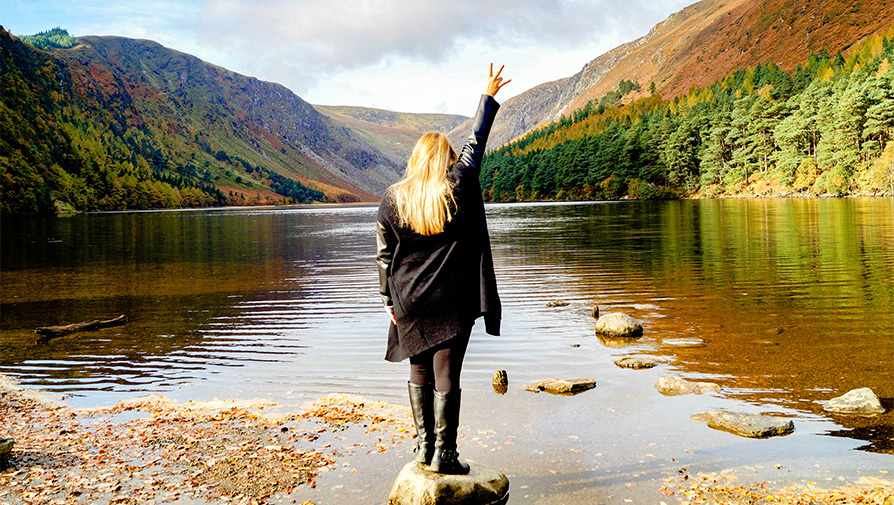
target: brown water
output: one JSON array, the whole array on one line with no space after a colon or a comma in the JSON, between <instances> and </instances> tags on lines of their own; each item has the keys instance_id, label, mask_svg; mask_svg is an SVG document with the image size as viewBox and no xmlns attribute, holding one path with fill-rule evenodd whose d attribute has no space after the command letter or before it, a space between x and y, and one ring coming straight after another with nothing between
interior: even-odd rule
<instances>
[{"instance_id":1,"label":"brown water","mask_svg":"<svg viewBox=\"0 0 894 505\"><path fill-rule=\"evenodd\" d=\"M809 199L494 205L487 208L498 278L504 305L504 335L495 339L476 326L464 369L463 455L502 469L512 479L512 503L659 503L661 480L682 464L707 471L736 468L755 479L808 480L835 484L894 468L894 199ZM379 303L374 262L374 206L352 206L79 215L53 219L4 219L0 225L0 373L15 376L26 385L63 392L75 406L107 405L132 396L159 392L179 399L264 398L292 408L335 391L404 404L407 367L382 361L386 320ZM381 503L407 455L391 453L358 459L351 473L324 474L317 489L296 497L326 503ZM767 440L743 439L688 420L693 413L717 408L778 414L796 421L795 434ZM597 339L589 312L597 303L604 312L623 311L643 321L645 335L630 345ZM872 418L833 416L822 411L824 401L859 387L871 387L887 407L886 414ZM127 326L62 338L42 346L33 343L33 328L121 315L131 319ZM598 388L573 398L524 392L523 384L555 377L593 377ZM663 398L651 386L662 375L719 382L720 394ZM672 357L670 365L639 371L616 368L612 360L637 353ZM495 395L489 382L495 369L507 369L511 383L507 395ZM565 307L547 308L548 300L568 301ZM790 472L778 476L777 463Z\"/></svg>"}]
</instances>

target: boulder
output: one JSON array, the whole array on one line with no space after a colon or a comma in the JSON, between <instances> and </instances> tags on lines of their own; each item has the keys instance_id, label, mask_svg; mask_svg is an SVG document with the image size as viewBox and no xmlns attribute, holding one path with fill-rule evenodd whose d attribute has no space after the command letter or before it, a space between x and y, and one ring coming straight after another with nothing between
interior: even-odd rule
<instances>
[{"instance_id":1,"label":"boulder","mask_svg":"<svg viewBox=\"0 0 894 505\"><path fill-rule=\"evenodd\" d=\"M435 473L416 461L411 462L404 466L394 483L389 496L389 505L505 505L509 498L509 480L504 474L490 467L466 460L470 467L469 475L450 475Z\"/></svg>"},{"instance_id":2,"label":"boulder","mask_svg":"<svg viewBox=\"0 0 894 505\"><path fill-rule=\"evenodd\" d=\"M559 395L574 395L596 387L596 380L588 378L578 378L576 379L553 379L539 382L525 387L527 391L538 393L542 391Z\"/></svg>"},{"instance_id":3,"label":"boulder","mask_svg":"<svg viewBox=\"0 0 894 505\"><path fill-rule=\"evenodd\" d=\"M825 411L839 413L869 415L884 413L884 409L881 404L879 399L870 388L861 388L852 390L841 396L829 400L824 407Z\"/></svg>"},{"instance_id":4,"label":"boulder","mask_svg":"<svg viewBox=\"0 0 894 505\"><path fill-rule=\"evenodd\" d=\"M614 363L620 368L643 369L652 368L660 364L668 363L670 360L665 357L641 356L635 356L631 357L626 357L615 360Z\"/></svg>"},{"instance_id":5,"label":"boulder","mask_svg":"<svg viewBox=\"0 0 894 505\"><path fill-rule=\"evenodd\" d=\"M739 412L709 411L691 416L691 420L698 422L705 422L710 428L729 432L741 436L751 438L765 438L775 436L788 435L794 431L794 423L790 420L783 419L764 415Z\"/></svg>"},{"instance_id":6,"label":"boulder","mask_svg":"<svg viewBox=\"0 0 894 505\"><path fill-rule=\"evenodd\" d=\"M654 386L662 395L670 396L692 394L701 394L705 392L720 390L720 386L714 383L704 382L691 382L679 378L669 377L660 377Z\"/></svg>"},{"instance_id":7,"label":"boulder","mask_svg":"<svg viewBox=\"0 0 894 505\"><path fill-rule=\"evenodd\" d=\"M613 313L601 316L597 319L595 328L597 333L619 337L633 337L642 335L643 329L640 322L625 314L621 313Z\"/></svg>"}]
</instances>

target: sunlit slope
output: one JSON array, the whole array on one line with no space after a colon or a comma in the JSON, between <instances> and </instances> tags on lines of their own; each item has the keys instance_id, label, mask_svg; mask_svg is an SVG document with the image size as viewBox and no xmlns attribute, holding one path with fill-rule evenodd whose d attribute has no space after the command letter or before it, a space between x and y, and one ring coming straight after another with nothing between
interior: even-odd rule
<instances>
[{"instance_id":1,"label":"sunlit slope","mask_svg":"<svg viewBox=\"0 0 894 505\"><path fill-rule=\"evenodd\" d=\"M113 37L81 37L73 47L39 50L2 30L0 37L3 48L3 212L8 213L46 212L54 201L82 210L323 201L372 201L398 176L398 166L343 125L323 115L283 86L238 74L150 41ZM141 200L132 196L141 191L148 195Z\"/></svg>"}]
</instances>

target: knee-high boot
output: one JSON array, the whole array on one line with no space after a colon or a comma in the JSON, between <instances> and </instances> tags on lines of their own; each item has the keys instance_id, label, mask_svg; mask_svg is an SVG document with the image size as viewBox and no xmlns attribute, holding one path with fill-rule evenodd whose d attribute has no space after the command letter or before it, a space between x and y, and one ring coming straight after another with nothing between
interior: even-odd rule
<instances>
[{"instance_id":1,"label":"knee-high boot","mask_svg":"<svg viewBox=\"0 0 894 505\"><path fill-rule=\"evenodd\" d=\"M417 434L417 441L415 451L417 462L427 465L431 463L435 444L433 398L434 388L429 385L419 385L408 382L409 398Z\"/></svg>"},{"instance_id":2,"label":"knee-high boot","mask_svg":"<svg viewBox=\"0 0 894 505\"><path fill-rule=\"evenodd\" d=\"M435 450L431 462L431 470L438 473L449 474L469 474L469 465L458 460L456 439L459 422L459 417L461 398L460 389L444 392L434 391L434 412Z\"/></svg>"}]
</instances>

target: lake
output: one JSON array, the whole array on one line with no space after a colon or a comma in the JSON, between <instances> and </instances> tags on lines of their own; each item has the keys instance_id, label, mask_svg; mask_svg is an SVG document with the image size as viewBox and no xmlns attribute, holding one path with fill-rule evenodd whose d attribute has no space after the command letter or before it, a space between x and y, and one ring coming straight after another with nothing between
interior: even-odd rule
<instances>
[{"instance_id":1,"label":"lake","mask_svg":"<svg viewBox=\"0 0 894 505\"><path fill-rule=\"evenodd\" d=\"M757 481L840 483L894 468L894 198L760 199L488 205L487 210L499 287L504 306L503 336L491 337L477 324L463 369L462 455L501 469L511 478L513 503L623 503L623 498L658 502L660 482L675 465L712 471L735 468ZM14 376L24 385L62 393L73 407L108 405L140 395L163 393L180 401L225 398L271 400L288 410L337 391L405 405L408 365L383 361L387 320L379 299L374 258L375 206L302 206L298 207L88 214L62 218L3 218L0 228L0 373ZM384 501L392 480L407 459L390 453L354 463L360 474L325 473L305 498L331 504ZM763 440L744 439L689 420L691 414L716 409L769 413L796 421L793 435ZM881 398L887 413L872 418L830 415L821 408L828 399L868 386ZM631 342L596 337L591 310L598 305L602 313L623 312L643 321L644 336ZM121 315L129 317L128 325L34 344L34 328ZM597 388L571 398L524 392L523 385L545 379L594 377ZM711 381L723 386L719 393L673 397L660 396L652 385L661 375ZM634 355L667 356L671 363L647 370L620 369L612 361ZM506 369L511 383L505 396L494 393L490 378L496 369ZM555 299L568 305L547 307Z\"/></svg>"}]
</instances>

